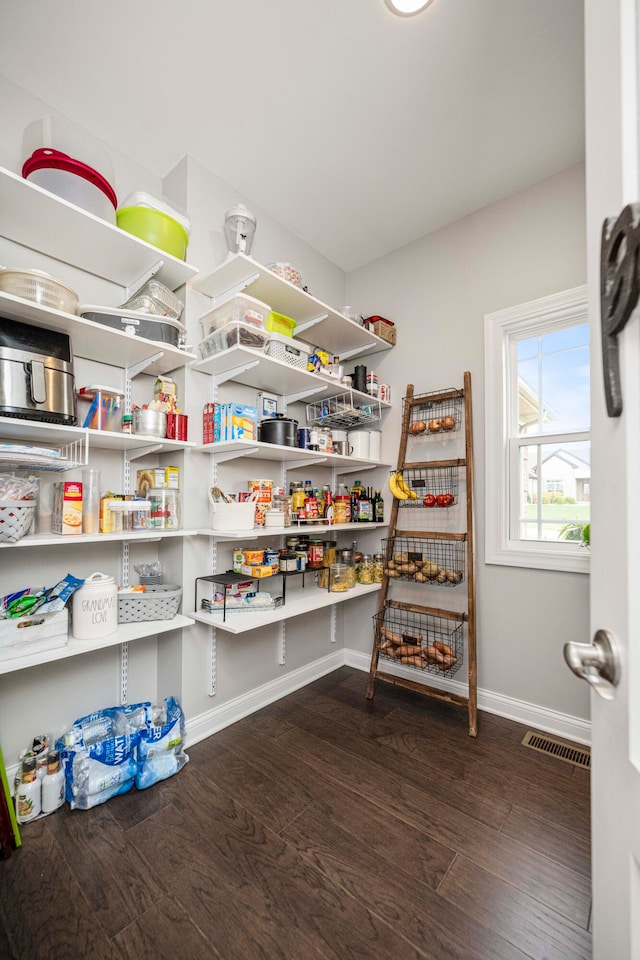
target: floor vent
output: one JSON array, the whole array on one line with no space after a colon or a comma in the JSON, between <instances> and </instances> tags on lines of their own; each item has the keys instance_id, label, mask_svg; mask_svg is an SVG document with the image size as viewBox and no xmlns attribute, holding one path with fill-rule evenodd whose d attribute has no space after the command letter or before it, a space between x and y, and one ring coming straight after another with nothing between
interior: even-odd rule
<instances>
[{"instance_id":1,"label":"floor vent","mask_svg":"<svg viewBox=\"0 0 640 960\"><path fill-rule=\"evenodd\" d=\"M590 750L586 747L573 747L547 736L528 731L523 740L522 745L562 760L584 768L590 769Z\"/></svg>"}]
</instances>

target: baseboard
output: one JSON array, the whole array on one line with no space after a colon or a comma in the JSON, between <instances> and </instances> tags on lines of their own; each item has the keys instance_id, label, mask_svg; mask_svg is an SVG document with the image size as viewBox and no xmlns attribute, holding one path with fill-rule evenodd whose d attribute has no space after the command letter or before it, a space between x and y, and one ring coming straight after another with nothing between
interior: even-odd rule
<instances>
[{"instance_id":1,"label":"baseboard","mask_svg":"<svg viewBox=\"0 0 640 960\"><path fill-rule=\"evenodd\" d=\"M192 718L187 720L185 739L187 747L194 744L283 697L320 678L344 665L344 651L339 649L326 656L289 672L278 678L260 686Z\"/></svg>"},{"instance_id":2,"label":"baseboard","mask_svg":"<svg viewBox=\"0 0 640 960\"><path fill-rule=\"evenodd\" d=\"M487 690L479 688L477 692L479 710L498 715L525 725L580 743L589 745L591 741L591 725L589 721ZM467 685L458 681L445 679L429 674L428 679L429 685L466 697L467 693ZM367 672L370 667L370 655L351 649L344 649L345 665ZM385 671L416 681L416 671L410 668L385 662Z\"/></svg>"}]
</instances>

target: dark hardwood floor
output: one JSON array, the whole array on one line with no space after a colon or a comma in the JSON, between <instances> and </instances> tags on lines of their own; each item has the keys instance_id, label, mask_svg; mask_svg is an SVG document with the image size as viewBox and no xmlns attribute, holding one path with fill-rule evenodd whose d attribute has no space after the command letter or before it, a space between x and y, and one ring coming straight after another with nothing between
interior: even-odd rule
<instances>
[{"instance_id":1,"label":"dark hardwood floor","mask_svg":"<svg viewBox=\"0 0 640 960\"><path fill-rule=\"evenodd\" d=\"M364 699L365 675L345 667L190 748L190 762L179 775L144 792L133 792L87 812L65 810L23 827L23 848L0 864L0 960L271 960L370 960L579 960L590 957L589 772L520 746L526 727L481 712L477 740L468 738L465 711L380 683L373 703Z\"/></svg>"}]
</instances>

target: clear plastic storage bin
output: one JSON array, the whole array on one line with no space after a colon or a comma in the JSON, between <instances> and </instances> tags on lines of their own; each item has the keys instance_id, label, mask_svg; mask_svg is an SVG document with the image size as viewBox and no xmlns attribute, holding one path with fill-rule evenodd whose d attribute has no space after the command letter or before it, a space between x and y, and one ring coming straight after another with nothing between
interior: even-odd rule
<instances>
[{"instance_id":1,"label":"clear plastic storage bin","mask_svg":"<svg viewBox=\"0 0 640 960\"><path fill-rule=\"evenodd\" d=\"M204 338L229 323L237 322L257 326L262 328L271 311L271 306L255 298L244 295L238 295L229 299L200 317L203 334Z\"/></svg>"},{"instance_id":2,"label":"clear plastic storage bin","mask_svg":"<svg viewBox=\"0 0 640 960\"><path fill-rule=\"evenodd\" d=\"M79 425L84 428L120 432L124 410L124 393L114 388L102 386L87 386L79 389L77 393L77 409Z\"/></svg>"},{"instance_id":3,"label":"clear plastic storage bin","mask_svg":"<svg viewBox=\"0 0 640 960\"><path fill-rule=\"evenodd\" d=\"M237 345L257 351L262 353L268 340L268 334L259 327L251 324L245 324L237 322L228 323L205 338L199 345L199 352L202 359L206 358Z\"/></svg>"}]
</instances>

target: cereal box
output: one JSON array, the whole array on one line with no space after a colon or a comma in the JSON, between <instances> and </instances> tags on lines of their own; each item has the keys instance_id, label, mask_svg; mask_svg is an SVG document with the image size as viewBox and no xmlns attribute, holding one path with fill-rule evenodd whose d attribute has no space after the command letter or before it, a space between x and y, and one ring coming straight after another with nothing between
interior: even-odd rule
<instances>
[{"instance_id":1,"label":"cereal box","mask_svg":"<svg viewBox=\"0 0 640 960\"><path fill-rule=\"evenodd\" d=\"M51 525L52 533L67 535L77 535L82 534L83 487L81 482L71 481L63 481L53 483L53 505Z\"/></svg>"}]
</instances>

